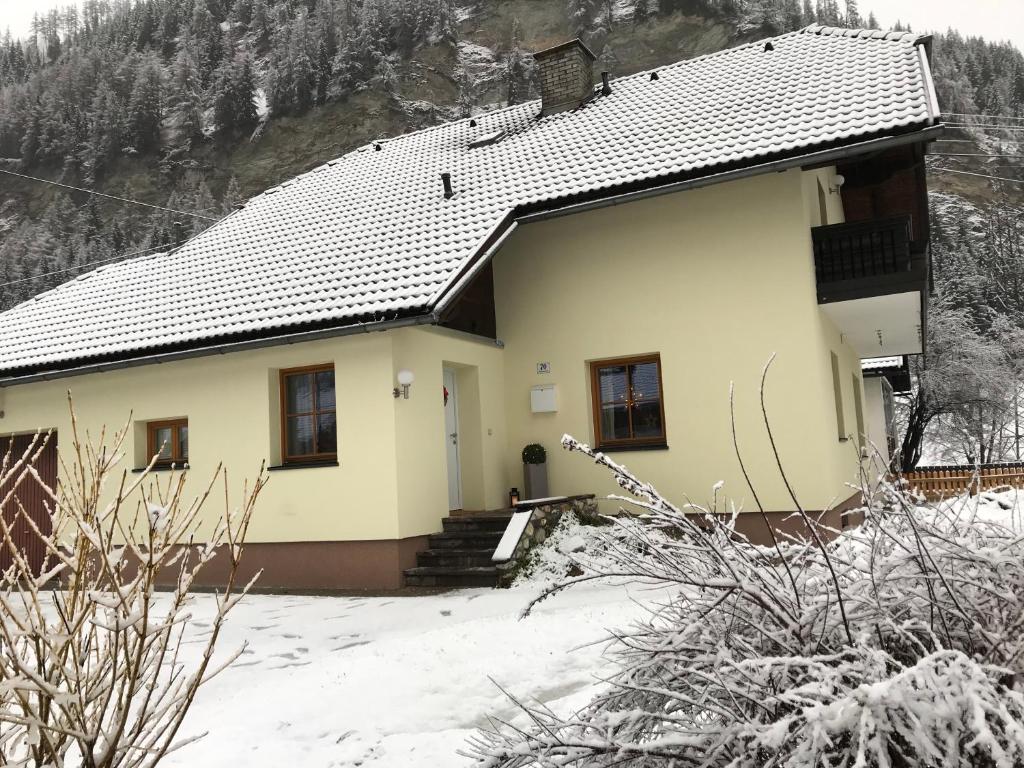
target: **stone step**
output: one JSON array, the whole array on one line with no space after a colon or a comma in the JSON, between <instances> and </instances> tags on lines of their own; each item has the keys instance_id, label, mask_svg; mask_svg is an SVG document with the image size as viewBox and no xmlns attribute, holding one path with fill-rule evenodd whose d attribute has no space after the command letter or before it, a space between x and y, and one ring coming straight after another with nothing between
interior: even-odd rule
<instances>
[{"instance_id":1,"label":"stone step","mask_svg":"<svg viewBox=\"0 0 1024 768\"><path fill-rule=\"evenodd\" d=\"M492 550L497 547L502 535L502 531L459 531L455 532L446 532L430 535L428 539L428 549L483 549L488 548Z\"/></svg>"},{"instance_id":2,"label":"stone step","mask_svg":"<svg viewBox=\"0 0 1024 768\"><path fill-rule=\"evenodd\" d=\"M425 550L417 554L417 565L423 567L489 567L494 565L491 559L494 548L472 549L442 549Z\"/></svg>"},{"instance_id":3,"label":"stone step","mask_svg":"<svg viewBox=\"0 0 1024 768\"><path fill-rule=\"evenodd\" d=\"M405 586L440 587L495 587L498 582L498 568L490 567L456 568L434 567L417 567L405 571Z\"/></svg>"},{"instance_id":4,"label":"stone step","mask_svg":"<svg viewBox=\"0 0 1024 768\"><path fill-rule=\"evenodd\" d=\"M510 519L510 515L476 515L472 516L445 517L442 521L444 532L477 531L490 531L503 532L507 526Z\"/></svg>"}]
</instances>

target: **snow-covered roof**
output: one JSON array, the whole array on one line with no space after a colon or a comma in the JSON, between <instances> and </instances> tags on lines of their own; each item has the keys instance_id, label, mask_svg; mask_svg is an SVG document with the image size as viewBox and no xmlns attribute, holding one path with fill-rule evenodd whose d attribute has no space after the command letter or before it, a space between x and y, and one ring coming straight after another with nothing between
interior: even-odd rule
<instances>
[{"instance_id":1,"label":"snow-covered roof","mask_svg":"<svg viewBox=\"0 0 1024 768\"><path fill-rule=\"evenodd\" d=\"M751 165L875 137L921 129L934 121L934 97L925 59L910 34L812 28L681 62L658 70L657 80L647 72L614 80L611 95L599 95L579 109L538 119L539 102L525 104L449 123L363 147L263 193L174 252L137 258L97 269L0 315L0 378L254 338L426 313L516 213ZM439 174L450 173L455 195L446 200ZM500 131L495 140L472 147L473 140Z\"/></svg>"},{"instance_id":2,"label":"snow-covered roof","mask_svg":"<svg viewBox=\"0 0 1024 768\"><path fill-rule=\"evenodd\" d=\"M905 356L895 356L893 357L883 357L862 359L861 362L862 371L867 372L879 372L891 369L901 369L905 363Z\"/></svg>"}]
</instances>

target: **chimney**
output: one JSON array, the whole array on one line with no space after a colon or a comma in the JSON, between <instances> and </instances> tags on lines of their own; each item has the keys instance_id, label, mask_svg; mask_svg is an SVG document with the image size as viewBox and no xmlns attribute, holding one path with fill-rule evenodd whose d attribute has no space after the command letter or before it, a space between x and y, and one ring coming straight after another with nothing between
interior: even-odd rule
<instances>
[{"instance_id":1,"label":"chimney","mask_svg":"<svg viewBox=\"0 0 1024 768\"><path fill-rule=\"evenodd\" d=\"M542 115L548 115L575 108L592 97L594 92L592 65L596 58L592 52L577 38L534 54L538 69L542 98Z\"/></svg>"}]
</instances>

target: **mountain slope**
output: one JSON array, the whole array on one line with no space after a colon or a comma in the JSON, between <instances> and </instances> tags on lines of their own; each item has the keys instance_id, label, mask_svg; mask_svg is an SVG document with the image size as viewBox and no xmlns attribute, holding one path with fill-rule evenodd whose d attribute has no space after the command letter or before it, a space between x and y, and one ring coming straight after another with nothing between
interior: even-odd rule
<instances>
[{"instance_id":1,"label":"mountain slope","mask_svg":"<svg viewBox=\"0 0 1024 768\"><path fill-rule=\"evenodd\" d=\"M757 0L741 4L725 0L503 0L150 0L126 6L87 0L79 17L52 14L38 25L38 47L5 38L0 44L0 168L55 180L206 217L128 205L11 176L0 176L0 307L12 305L77 274L93 264L137 252L176 246L243 199L374 139L534 97L531 52L579 34L599 56L598 68L620 76L815 22L841 23L836 2L822 2L814 12L792 0ZM957 111L1024 115L1024 61L1014 49L948 35L936 40L936 80L941 99ZM967 143L947 145L964 153L1003 154L1022 131L997 132L986 127L954 135ZM983 203L995 193L988 179L940 171L932 184ZM945 168L989 172L999 158L949 157L940 161Z\"/></svg>"}]
</instances>

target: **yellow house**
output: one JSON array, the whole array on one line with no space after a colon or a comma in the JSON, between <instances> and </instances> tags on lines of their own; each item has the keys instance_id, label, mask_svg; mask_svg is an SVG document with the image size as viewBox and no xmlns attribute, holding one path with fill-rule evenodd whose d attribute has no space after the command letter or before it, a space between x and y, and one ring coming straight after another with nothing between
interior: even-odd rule
<instances>
[{"instance_id":1,"label":"yellow house","mask_svg":"<svg viewBox=\"0 0 1024 768\"><path fill-rule=\"evenodd\" d=\"M157 472L189 467L189 487L198 490L221 461L237 479L267 463L272 474L249 535L248 564L265 567L264 588L398 587L403 571L459 537L441 525L452 510L503 510L523 483L522 448L532 442L546 447L550 494L607 494L616 490L607 473L558 447L565 432L606 451L677 502L710 500L715 488L744 511L739 525L755 538L766 534L733 448L730 387L734 387L736 435L758 497L777 526L794 507L771 454L760 405L761 370L774 357L765 388L767 411L789 480L803 507L832 516L852 503L867 429L860 358L920 353L927 289L927 217L923 148L940 130L925 41L908 34L813 28L593 86L592 54L577 40L537 54L542 99L368 145L271 189L178 249L102 267L0 315L0 449L15 436L55 428L59 452L70 427L64 397L70 388L84 427L119 426L131 415L128 459L138 470L158 455ZM474 540L485 565L493 531Z\"/></svg>"}]
</instances>

